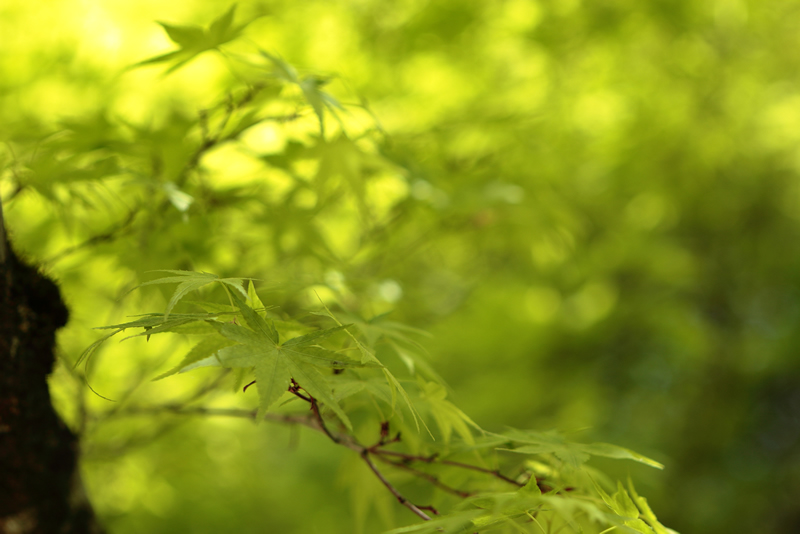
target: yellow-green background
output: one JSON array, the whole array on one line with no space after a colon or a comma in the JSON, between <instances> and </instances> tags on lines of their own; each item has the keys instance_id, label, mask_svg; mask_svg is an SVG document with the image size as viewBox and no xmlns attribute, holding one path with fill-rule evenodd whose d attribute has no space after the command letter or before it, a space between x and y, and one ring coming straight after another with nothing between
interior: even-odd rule
<instances>
[{"instance_id":1,"label":"yellow-green background","mask_svg":"<svg viewBox=\"0 0 800 534\"><path fill-rule=\"evenodd\" d=\"M135 235L49 262L59 251L101 232L126 214L85 206L56 188L51 198L28 186L3 208L13 243L60 281L73 318L58 340L62 357L71 362L98 334L89 328L120 321L123 316L163 309L163 295L154 290L118 298L153 269L191 268L262 279L304 277L304 283L373 296L375 312L395 307L395 318L434 334L425 344L433 364L454 389L452 400L485 428L585 429L575 436L626 445L666 463L663 473L610 463L599 465L623 476L629 468L663 522L683 533L782 533L800 530L800 336L800 174L800 4L789 0L405 1L240 2L238 17L262 15L229 50L252 51L255 44L306 70L335 76L330 89L347 103L365 98L391 140L385 151L393 162L369 183L371 208L379 221L393 208L403 215L378 238L364 238L354 206L331 207L314 222L296 214L316 202L312 195L279 215L281 180L232 147L217 148L200 163L225 186L261 183L267 209L247 205L220 218L192 212L184 223L177 211L150 225L140 220ZM111 532L352 532L352 503L343 487L355 468L349 456L318 436L274 426L227 420L188 421L155 440L147 439L160 421L144 418L110 419L84 436L84 471L91 498ZM209 52L167 78L158 66L123 72L123 68L172 47L157 21L205 25L229 7L217 2L7 1L0 3L0 136L19 143L74 119L99 132L104 121L169 126L222 98L234 78L223 60ZM112 398L136 386L135 395L148 401L170 399L210 376L200 372L149 383L184 347L181 339L111 342L91 369L92 386ZM53 377L53 392L65 417L75 422L75 384L62 368ZM304 259L302 229L309 225L336 255L328 261ZM400 507L369 515L366 532L412 521ZM283 146L263 131L249 143L272 152ZM0 188L4 199L12 195L18 180L5 170ZM105 414L108 402L87 394L88 408ZM356 109L348 119L356 130L372 121ZM126 185L112 181L108 189L124 197ZM250 406L242 395L223 400Z\"/></svg>"}]
</instances>

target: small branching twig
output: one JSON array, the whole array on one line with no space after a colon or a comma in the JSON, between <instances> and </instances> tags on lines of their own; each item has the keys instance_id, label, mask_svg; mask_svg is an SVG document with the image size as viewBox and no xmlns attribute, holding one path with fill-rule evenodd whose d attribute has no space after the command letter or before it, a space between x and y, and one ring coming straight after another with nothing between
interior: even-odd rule
<instances>
[{"instance_id":1,"label":"small branching twig","mask_svg":"<svg viewBox=\"0 0 800 534\"><path fill-rule=\"evenodd\" d=\"M310 403L311 410L321 429L334 443L339 444L340 440L338 437L331 433L325 424L320 412L317 400L310 394L307 396L298 392L301 388L294 379L291 379L291 384L288 390L289 391L298 397Z\"/></svg>"},{"instance_id":2,"label":"small branching twig","mask_svg":"<svg viewBox=\"0 0 800 534\"><path fill-rule=\"evenodd\" d=\"M419 506L417 507L421 510L427 510L434 514L435 515L440 515L438 511L435 507L428 505L430 506Z\"/></svg>"},{"instance_id":3,"label":"small branching twig","mask_svg":"<svg viewBox=\"0 0 800 534\"><path fill-rule=\"evenodd\" d=\"M301 425L322 432L335 443L357 452L370 469L380 481L399 502L419 517L427 521L433 519L426 512L439 516L438 510L432 506L417 505L407 499L388 481L375 464L372 457L390 466L404 470L444 491L462 498L472 497L474 493L458 489L445 484L436 476L409 465L415 462L446 465L474 471L489 475L521 488L525 484L512 479L495 470L455 461L440 459L437 454L427 456L415 455L382 449L387 445L401 441L400 432L390 438L389 422L381 423L379 440L371 446L362 445L350 435L334 433L326 425L320 411L318 401L299 384L292 379L288 391L309 404L311 413L306 415L268 413L263 416L264 420L293 425ZM115 414L116 416L131 415L149 415L166 412L189 415L228 416L255 419L257 411L230 409L213 409L171 404L150 408L129 408ZM544 493L552 489L537 479L537 484ZM245 389L256 382L245 385Z\"/></svg>"},{"instance_id":4,"label":"small branching twig","mask_svg":"<svg viewBox=\"0 0 800 534\"><path fill-rule=\"evenodd\" d=\"M366 447L360 444L352 438L335 435L328 429L320 412L318 402L308 391L304 390L306 394L299 392L304 389L292 378L288 391L309 403L317 429L326 434L334 443L346 446L359 452L365 462L382 483L395 497L399 502L421 518L427 521L432 519L423 510L431 511L434 515L438 515L438 511L431 506L418 506L407 499L389 482L377 468L370 458L370 453L375 452L376 447L401 440L399 432L393 439L388 439L389 433L389 423L384 421L381 426L381 436L379 442L371 447ZM434 477L410 468L411 471L416 471L418 475L429 480L437 486L459 493L440 482ZM254 381L245 386L253 385ZM394 462L385 460L388 464ZM303 423L309 426L307 422Z\"/></svg>"},{"instance_id":5,"label":"small branching twig","mask_svg":"<svg viewBox=\"0 0 800 534\"><path fill-rule=\"evenodd\" d=\"M437 453L429 456L412 455L405 453L383 450L375 446L372 452L377 454L400 458L403 463L419 462L428 463L436 463L458 467L484 473L495 477L518 487L523 487L525 484L510 478L504 475L497 470L493 470L459 462L439 459Z\"/></svg>"},{"instance_id":6,"label":"small branching twig","mask_svg":"<svg viewBox=\"0 0 800 534\"><path fill-rule=\"evenodd\" d=\"M438 477L415 468L414 468L403 462L397 462L389 460L380 455L380 453L376 453L375 457L379 460L387 464L410 472L418 477L426 480L435 486L446 492L456 495L462 498L466 498L475 495L473 493L462 491L447 485L440 481Z\"/></svg>"}]
</instances>

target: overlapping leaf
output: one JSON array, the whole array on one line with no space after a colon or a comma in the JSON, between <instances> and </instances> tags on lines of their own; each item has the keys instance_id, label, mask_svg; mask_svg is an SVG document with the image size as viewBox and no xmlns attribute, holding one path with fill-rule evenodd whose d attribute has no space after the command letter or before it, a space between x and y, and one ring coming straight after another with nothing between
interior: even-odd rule
<instances>
[{"instance_id":1,"label":"overlapping leaf","mask_svg":"<svg viewBox=\"0 0 800 534\"><path fill-rule=\"evenodd\" d=\"M470 427L482 432L481 428L461 410L446 399L447 392L443 386L437 383L420 381L426 403L430 413L436 421L445 443L449 443L453 429L468 444L475 443Z\"/></svg>"},{"instance_id":2,"label":"overlapping leaf","mask_svg":"<svg viewBox=\"0 0 800 534\"><path fill-rule=\"evenodd\" d=\"M234 324L220 324L216 327L221 335L237 344L220 350L217 354L222 366L234 368L239 367L254 367L259 395L259 409L261 413L271 407L286 390L292 378L299 383L302 388L334 412L348 428L352 428L350 421L333 394L332 386L318 368L323 367L338 369L348 367L364 367L364 363L345 358L332 351L316 346L315 342L346 328L342 325L291 339L281 344L276 330L269 320L261 317L235 292L230 292L231 297L241 312L247 327Z\"/></svg>"},{"instance_id":3,"label":"overlapping leaf","mask_svg":"<svg viewBox=\"0 0 800 534\"><path fill-rule=\"evenodd\" d=\"M181 332L189 325L201 323L228 313L190 314L174 314L168 318L161 314L148 314L129 322L106 326L97 328L101 330L114 330L90 345L80 356L76 362L76 366L91 356L103 342L117 334L131 328L143 328L143 332L135 334L129 337L149 336L160 333L173 332Z\"/></svg>"},{"instance_id":4,"label":"overlapping leaf","mask_svg":"<svg viewBox=\"0 0 800 534\"><path fill-rule=\"evenodd\" d=\"M164 277L143 283L131 289L131 291L146 286L160 284L177 283L178 286L170 299L164 313L164 319L168 318L175 305L191 291L195 290L214 282L222 284L235 290L246 298L247 295L242 287L242 278L221 278L215 274L200 272L176 270L160 270L154 272L164 272L173 274L176 276Z\"/></svg>"},{"instance_id":5,"label":"overlapping leaf","mask_svg":"<svg viewBox=\"0 0 800 534\"><path fill-rule=\"evenodd\" d=\"M386 368L382 366L373 352L365 344L349 331L345 330L351 338L361 354L361 364L376 364L381 365L381 369L390 388L392 400L391 406L395 411L397 394L400 395L411 413L418 431L420 421L431 436L432 434L414 406L408 394L394 375ZM330 311L323 303L323 311L316 314L329 317L335 321L340 327L343 324Z\"/></svg>"},{"instance_id":6,"label":"overlapping leaf","mask_svg":"<svg viewBox=\"0 0 800 534\"><path fill-rule=\"evenodd\" d=\"M261 50L261 55L272 63L275 76L285 82L299 87L307 101L311 106L318 119L320 127L320 135L324 138L325 128L325 109L329 110L338 120L336 111L343 109L337 99L321 89L327 83L326 79L313 75L300 78L295 68L278 56Z\"/></svg>"}]
</instances>

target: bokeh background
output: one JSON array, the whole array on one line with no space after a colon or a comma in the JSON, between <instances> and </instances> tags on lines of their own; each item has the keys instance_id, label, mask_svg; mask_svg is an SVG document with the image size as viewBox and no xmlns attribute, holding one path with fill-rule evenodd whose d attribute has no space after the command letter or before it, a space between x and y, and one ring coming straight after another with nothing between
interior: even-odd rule
<instances>
[{"instance_id":1,"label":"bokeh background","mask_svg":"<svg viewBox=\"0 0 800 534\"><path fill-rule=\"evenodd\" d=\"M206 25L229 7L218 2L8 1L0 3L0 136L4 209L14 244L60 282L73 318L58 340L63 361L72 362L99 334L90 328L117 322L127 315L163 309L165 294L156 290L120 297L155 269L188 268L306 287L311 285L367 314L393 310L393 318L432 333L420 339L432 364L452 388L451 399L484 428L560 428L579 439L614 442L656 458L667 465L663 473L608 461L597 465L624 478L629 471L663 523L683 533L800 532L800 249L800 4L790 0L653 0L370 1L240 1L236 17L252 21L230 54L261 47L303 70L331 76L330 89L342 102L367 103L386 135L360 144L338 136L334 120L326 142L314 141L315 121L262 128L202 155L196 177L169 176L193 154L190 131L200 109L213 105L243 74L220 56L209 52L167 77L158 66L125 71L128 66L174 47L156 22ZM185 341L153 338L106 345L88 370L93 388L117 401L116 405L93 395L61 364L50 384L60 411L84 436L83 470L91 498L111 532L353 532L352 516L366 516L365 533L412 521L401 508L358 505L370 488L348 497L353 460L313 434L244 421L121 416L121 406L177 398L214 379L209 372L151 383L150 378L176 361ZM64 176L70 153L118 150L108 139L124 140L126 158L159 153L162 162L133 185L113 172ZM310 305L300 289L262 294L291 310ZM355 106L345 118L352 131L374 131L374 118ZM66 127L75 133L53 152L36 152L44 136ZM117 227L121 231L73 251L69 248ZM218 394L216 401L250 406L255 400ZM309 178L332 166L325 184Z\"/></svg>"}]
</instances>

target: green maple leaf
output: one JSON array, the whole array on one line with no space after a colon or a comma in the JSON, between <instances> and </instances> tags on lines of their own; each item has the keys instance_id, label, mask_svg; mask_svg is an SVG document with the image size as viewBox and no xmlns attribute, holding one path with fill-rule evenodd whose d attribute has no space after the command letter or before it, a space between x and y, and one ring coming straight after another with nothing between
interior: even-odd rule
<instances>
[{"instance_id":1,"label":"green maple leaf","mask_svg":"<svg viewBox=\"0 0 800 534\"><path fill-rule=\"evenodd\" d=\"M665 466L645 456L625 448L605 443L584 444L569 441L557 431L541 432L512 430L506 433L507 438L522 444L514 448L500 449L523 454L554 454L563 461L574 467L578 467L587 461L592 456L599 456L611 458L633 460L660 469Z\"/></svg>"},{"instance_id":2,"label":"green maple leaf","mask_svg":"<svg viewBox=\"0 0 800 534\"><path fill-rule=\"evenodd\" d=\"M263 318L251 308L245 302L236 292L230 291L230 296L240 311L247 326L216 322L214 325L222 336L238 344L223 348L216 353L221 366L232 368L255 368L256 384L259 394L259 419L285 392L293 379L308 393L335 413L348 429L352 430L351 422L333 395L332 386L327 377L320 372L320 368L337 369L367 366L371 364L348 359L335 352L316 345L316 342L350 326L343 325L306 334L281 343L278 334L270 320Z\"/></svg>"},{"instance_id":3,"label":"green maple leaf","mask_svg":"<svg viewBox=\"0 0 800 534\"><path fill-rule=\"evenodd\" d=\"M187 294L191 291L196 290L206 285L213 283L220 283L227 288L232 288L247 297L247 295L242 287L242 278L221 278L214 274L202 272L175 270L157 270L151 272L164 272L176 275L161 278L142 283L128 291L128 293L142 287L157 284L177 283L178 285L170 300L164 313L164 319L169 318L171 311L178 302Z\"/></svg>"},{"instance_id":4,"label":"green maple leaf","mask_svg":"<svg viewBox=\"0 0 800 534\"><path fill-rule=\"evenodd\" d=\"M166 62L175 61L166 73L168 74L178 69L202 53L212 50L218 50L220 46L229 42L239 37L243 30L257 17L237 26L233 25L234 15L236 6L234 4L223 14L213 21L207 29L198 26L176 25L159 22L171 40L178 45L179 49L136 63L133 67L142 66Z\"/></svg>"},{"instance_id":5,"label":"green maple leaf","mask_svg":"<svg viewBox=\"0 0 800 534\"><path fill-rule=\"evenodd\" d=\"M336 111L344 109L337 99L330 94L322 90L329 80L316 76L307 76L301 79L294 67L276 55L270 54L262 50L260 54L274 64L274 75L279 79L285 82L296 85L300 88L307 101L311 106L318 119L320 128L320 134L323 138L325 131L324 112L326 108L338 119Z\"/></svg>"},{"instance_id":6,"label":"green maple leaf","mask_svg":"<svg viewBox=\"0 0 800 534\"><path fill-rule=\"evenodd\" d=\"M395 410L398 393L409 409L411 413L418 431L420 421L432 438L433 435L411 401L408 394L402 386L398 379L385 367L381 364L371 349L369 348L350 332L346 330L361 354L361 364L371 366L380 366L389 386L391 394L391 406L393 411ZM327 316L341 326L343 325L331 312L320 299L324 311L318 312L314 312L316 315Z\"/></svg>"}]
</instances>

